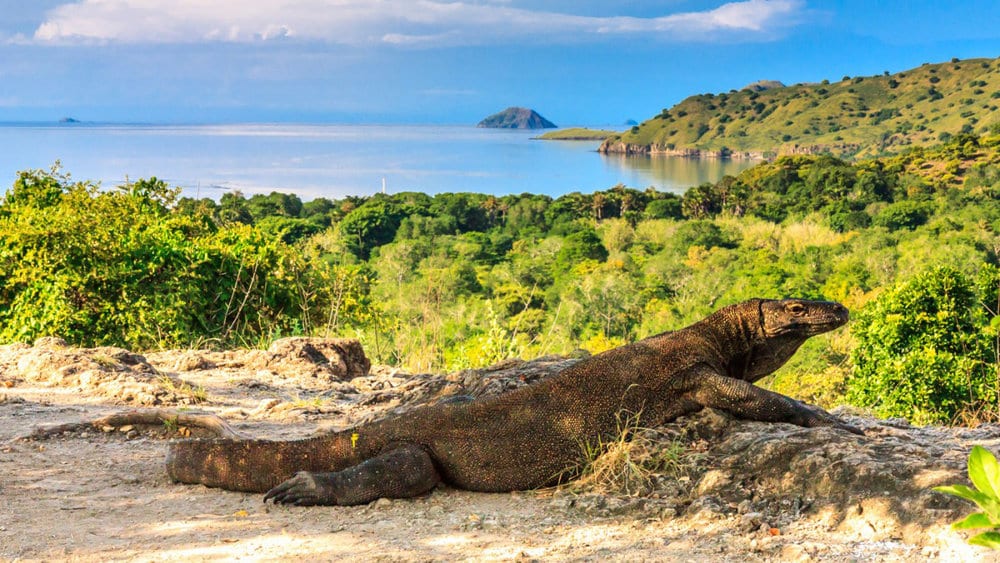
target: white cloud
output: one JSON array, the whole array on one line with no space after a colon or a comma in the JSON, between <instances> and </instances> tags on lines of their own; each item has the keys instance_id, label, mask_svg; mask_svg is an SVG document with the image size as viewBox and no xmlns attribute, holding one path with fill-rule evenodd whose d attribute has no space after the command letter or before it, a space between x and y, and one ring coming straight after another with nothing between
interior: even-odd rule
<instances>
[{"instance_id":1,"label":"white cloud","mask_svg":"<svg viewBox=\"0 0 1000 563\"><path fill-rule=\"evenodd\" d=\"M595 17L511 7L506 1L468 2L440 0L213 0L83 0L54 7L35 31L34 40L40 43L144 43L255 42L282 40L318 41L352 45L388 44L426 46L483 44L511 41L572 42L595 37L644 36L670 41L738 40L770 37L796 22L802 13L803 0L747 0L723 4L712 10L671 14L652 18L623 16Z\"/></svg>"}]
</instances>

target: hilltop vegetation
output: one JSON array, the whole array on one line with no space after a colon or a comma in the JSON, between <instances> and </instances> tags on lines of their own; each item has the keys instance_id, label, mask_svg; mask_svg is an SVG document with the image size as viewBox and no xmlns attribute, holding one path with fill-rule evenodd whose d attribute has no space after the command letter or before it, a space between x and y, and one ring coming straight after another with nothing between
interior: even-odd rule
<instances>
[{"instance_id":1,"label":"hilltop vegetation","mask_svg":"<svg viewBox=\"0 0 1000 563\"><path fill-rule=\"evenodd\" d=\"M539 136L538 139L547 140L603 140L615 134L617 131L607 130L600 130L585 128L567 128L545 133Z\"/></svg>"},{"instance_id":2,"label":"hilltop vegetation","mask_svg":"<svg viewBox=\"0 0 1000 563\"><path fill-rule=\"evenodd\" d=\"M602 152L688 154L746 157L771 157L784 154L826 153L842 157L869 157L899 151L907 147L933 145L959 133L983 134L1000 125L1000 59L954 59L948 63L930 64L895 74L849 77L817 83L786 86L762 82L738 91L692 96L626 132L608 138L601 148Z\"/></svg>"},{"instance_id":3,"label":"hilltop vegetation","mask_svg":"<svg viewBox=\"0 0 1000 563\"><path fill-rule=\"evenodd\" d=\"M856 314L851 329L813 339L770 384L795 396L828 406L850 400L883 416L909 416L921 423L997 413L998 290L1000 279L1000 136L961 134L932 149L912 149L891 158L850 163L827 156L787 156L689 191L683 196L619 186L591 194L572 193L562 196L405 193L304 202L290 194L253 195L227 193L219 201L182 198L164 183L153 178L104 191L52 171L23 171L0 205L0 342L27 341L54 334L80 345L115 344L136 348L261 345L286 334L358 336L373 361L423 371L480 367L510 357L602 350L698 320L721 306L753 297L804 297L842 301Z\"/></svg>"}]
</instances>

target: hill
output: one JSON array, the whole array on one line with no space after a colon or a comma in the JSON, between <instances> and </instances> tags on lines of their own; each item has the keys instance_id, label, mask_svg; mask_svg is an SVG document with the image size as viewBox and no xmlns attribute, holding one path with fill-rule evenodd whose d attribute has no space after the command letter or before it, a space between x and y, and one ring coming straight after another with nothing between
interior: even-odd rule
<instances>
[{"instance_id":1,"label":"hill","mask_svg":"<svg viewBox=\"0 0 1000 563\"><path fill-rule=\"evenodd\" d=\"M550 122L532 109L517 107L510 107L500 112L487 117L478 123L477 127L484 128L536 129L557 127L554 123Z\"/></svg>"},{"instance_id":2,"label":"hill","mask_svg":"<svg viewBox=\"0 0 1000 563\"><path fill-rule=\"evenodd\" d=\"M927 64L900 73L871 76L844 77L839 81L783 86L773 81L760 81L737 91L692 96L624 133L608 138L599 150L604 153L646 154L746 158L766 158L784 154L828 153L843 157L862 157L894 152L910 145L934 145L957 133L984 133L1000 125L1000 59L954 59L949 63Z\"/></svg>"}]
</instances>

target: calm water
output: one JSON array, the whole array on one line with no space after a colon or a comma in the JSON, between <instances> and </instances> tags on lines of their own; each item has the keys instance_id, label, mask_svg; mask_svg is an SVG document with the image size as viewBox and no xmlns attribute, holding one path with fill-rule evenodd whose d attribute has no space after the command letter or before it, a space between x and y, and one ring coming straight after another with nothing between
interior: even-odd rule
<instances>
[{"instance_id":1,"label":"calm water","mask_svg":"<svg viewBox=\"0 0 1000 563\"><path fill-rule=\"evenodd\" d=\"M748 166L748 162L611 156L606 158L595 152L599 142L565 142L532 140L538 132L483 129L464 126L405 126L257 124L181 126L129 125L17 125L0 125L0 192L11 185L19 169L48 168L58 159L73 178L99 181L105 186L119 185L127 176L132 179L156 176L184 189L185 195L217 198L223 191L239 189L246 193L288 191L306 198L370 194L380 190L384 178L389 192L418 191L430 193L468 191L497 194L530 192L557 196L574 191L591 192L622 183L641 190L649 186L681 194L687 187L736 173Z\"/></svg>"}]
</instances>

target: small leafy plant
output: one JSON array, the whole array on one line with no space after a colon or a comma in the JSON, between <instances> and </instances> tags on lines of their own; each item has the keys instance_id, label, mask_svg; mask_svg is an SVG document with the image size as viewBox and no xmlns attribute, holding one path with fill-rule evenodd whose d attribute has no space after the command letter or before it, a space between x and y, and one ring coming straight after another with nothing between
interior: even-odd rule
<instances>
[{"instance_id":1,"label":"small leafy plant","mask_svg":"<svg viewBox=\"0 0 1000 563\"><path fill-rule=\"evenodd\" d=\"M952 529L959 530L990 528L990 530L971 537L967 540L969 544L982 546L994 549L1000 549L1000 491L1000 467L995 456L983 447L976 445L970 452L968 464L968 474L976 489L963 485L955 485L934 487L934 490L953 495L974 502L982 511L971 514L965 518L952 524Z\"/></svg>"}]
</instances>

